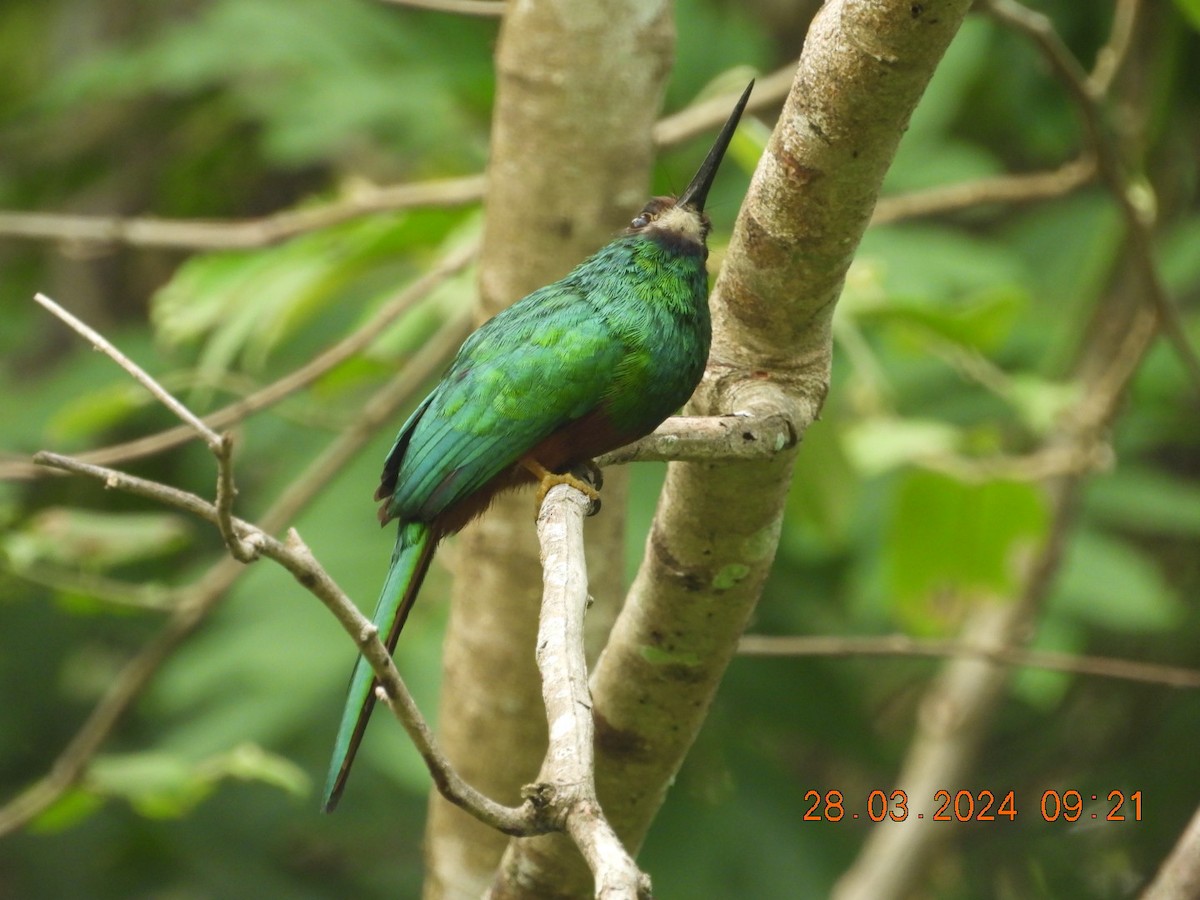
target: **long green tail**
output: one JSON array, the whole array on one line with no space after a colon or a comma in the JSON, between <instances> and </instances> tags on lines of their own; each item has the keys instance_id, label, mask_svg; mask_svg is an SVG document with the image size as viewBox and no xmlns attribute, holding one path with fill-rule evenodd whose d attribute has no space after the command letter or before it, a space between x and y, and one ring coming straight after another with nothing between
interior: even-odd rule
<instances>
[{"instance_id":1,"label":"long green tail","mask_svg":"<svg viewBox=\"0 0 1200 900\"><path fill-rule=\"evenodd\" d=\"M391 562L372 621L383 634L386 627L386 647L392 652L427 571L436 543L427 524L419 522L401 523ZM347 700L336 739L324 795L323 810L332 813L338 802L375 703L375 675L361 654L357 659L351 677Z\"/></svg>"}]
</instances>

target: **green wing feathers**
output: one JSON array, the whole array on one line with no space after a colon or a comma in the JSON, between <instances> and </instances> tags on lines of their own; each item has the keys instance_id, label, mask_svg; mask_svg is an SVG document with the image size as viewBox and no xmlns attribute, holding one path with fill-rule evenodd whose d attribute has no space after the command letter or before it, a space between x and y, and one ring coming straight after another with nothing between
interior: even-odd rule
<instances>
[{"instance_id":1,"label":"green wing feathers","mask_svg":"<svg viewBox=\"0 0 1200 900\"><path fill-rule=\"evenodd\" d=\"M401 524L387 576L372 620L383 636L389 652L393 650L428 568L436 543L428 526L420 521ZM337 804L375 703L373 670L361 655L357 658L352 674L346 703L336 739L325 790L323 809L331 813Z\"/></svg>"},{"instance_id":2,"label":"green wing feathers","mask_svg":"<svg viewBox=\"0 0 1200 900\"><path fill-rule=\"evenodd\" d=\"M680 253L644 236L629 234L611 243L560 281L534 292L484 324L466 340L443 378L406 421L386 459L376 498L382 501L380 520L400 520L398 541L374 617L391 650L418 591L438 539L457 528L490 499L487 485L546 441L561 437L573 458L593 456L619 439L641 436L686 401L702 373L710 338L703 253L695 249ZM357 659L326 785L324 808L328 811L336 806L375 701L373 672L361 656Z\"/></svg>"},{"instance_id":3,"label":"green wing feathers","mask_svg":"<svg viewBox=\"0 0 1200 900\"><path fill-rule=\"evenodd\" d=\"M559 284L553 292L545 288L490 320L467 341L434 392L406 424L385 468L384 482L393 488L386 511L391 518L431 520L472 494L548 436L596 408L605 398L626 348L587 299Z\"/></svg>"}]
</instances>

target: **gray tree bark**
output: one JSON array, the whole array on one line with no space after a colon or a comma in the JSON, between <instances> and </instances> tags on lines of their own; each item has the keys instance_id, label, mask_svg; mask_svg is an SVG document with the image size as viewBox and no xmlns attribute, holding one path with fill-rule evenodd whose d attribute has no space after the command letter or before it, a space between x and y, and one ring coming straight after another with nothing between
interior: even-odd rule
<instances>
[{"instance_id":1,"label":"gray tree bark","mask_svg":"<svg viewBox=\"0 0 1200 900\"><path fill-rule=\"evenodd\" d=\"M652 156L651 129L659 111L675 44L670 4L664 0L533 0L509 4L497 50L497 90L486 200L487 218L481 266L481 321L532 290L558 278L608 240L646 200ZM524 492L504 498L457 539L451 617L446 641L439 726L444 749L466 780L499 801L517 803L520 787L535 778L546 747L546 725L534 655L541 582L532 495ZM479 897L490 880L507 840L434 795L427 832L427 897ZM589 569L596 603L589 615L589 629L603 637L603 618L612 619L623 592L624 473L612 472L606 477L603 512L588 524Z\"/></svg>"},{"instance_id":2,"label":"gray tree bark","mask_svg":"<svg viewBox=\"0 0 1200 900\"><path fill-rule=\"evenodd\" d=\"M816 417L827 392L831 352L830 319L848 267L872 213L884 176L912 112L970 5L970 0L843 0L826 4L813 22L789 97L752 182L711 300L715 336L707 373L688 410L693 414L714 415L736 411L788 415L799 436ZM631 850L639 848L674 776L700 728L773 561L795 454L786 452L770 462L728 464L672 463L639 573L592 677L600 801L613 825ZM505 856L494 897L587 897L590 878L573 848L556 835L513 842Z\"/></svg>"}]
</instances>

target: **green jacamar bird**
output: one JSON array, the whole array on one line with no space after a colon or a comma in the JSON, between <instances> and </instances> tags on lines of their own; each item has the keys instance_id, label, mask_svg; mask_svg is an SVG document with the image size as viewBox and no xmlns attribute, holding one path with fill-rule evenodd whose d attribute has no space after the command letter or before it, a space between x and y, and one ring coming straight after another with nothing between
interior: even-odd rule
<instances>
[{"instance_id":1,"label":"green jacamar bird","mask_svg":"<svg viewBox=\"0 0 1200 900\"><path fill-rule=\"evenodd\" d=\"M381 524L398 519L398 537L373 619L392 653L438 543L485 510L499 492L540 481L539 503L551 485L569 483L596 499L596 491L569 473L598 456L647 435L688 400L703 375L712 338L706 267L709 220L703 211L706 197L754 85L749 83L694 178L678 198L653 197L623 233L560 280L531 293L484 324L465 341L443 378L406 421L386 458L376 497ZM325 791L324 810L335 809L375 702L373 672L361 655L355 663Z\"/></svg>"}]
</instances>

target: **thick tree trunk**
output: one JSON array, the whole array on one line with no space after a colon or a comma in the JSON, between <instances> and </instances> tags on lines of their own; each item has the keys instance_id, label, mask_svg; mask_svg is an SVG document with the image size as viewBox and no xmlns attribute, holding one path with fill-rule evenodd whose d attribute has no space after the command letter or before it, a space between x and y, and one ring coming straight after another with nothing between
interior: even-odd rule
<instances>
[{"instance_id":1,"label":"thick tree trunk","mask_svg":"<svg viewBox=\"0 0 1200 900\"><path fill-rule=\"evenodd\" d=\"M793 87L744 204L713 296L714 344L706 375L689 412L710 415L740 411L788 414L800 434L816 418L828 387L831 316L847 271L911 113L970 5L970 0L843 0L826 4L812 24ZM770 462L723 465L672 463L638 576L592 677L600 801L629 849L639 847L675 773L696 736L774 559L794 454L785 453ZM502 866L502 897L587 897L589 878L565 840L551 836L513 842Z\"/></svg>"},{"instance_id":2,"label":"thick tree trunk","mask_svg":"<svg viewBox=\"0 0 1200 900\"><path fill-rule=\"evenodd\" d=\"M483 320L532 290L558 278L613 236L647 199L652 154L651 129L659 111L673 52L671 5L664 0L533 0L509 5L497 52L498 79L487 196L487 219L480 277ZM524 492L503 499L457 540L452 614L446 639L440 725L444 749L467 780L496 799L514 804L521 786L536 777L546 746L545 717L533 654L541 586L532 493ZM507 840L434 795L427 834L427 897L478 897L489 882ZM589 569L597 605L589 614L591 628L612 617L623 593L624 478L620 472L607 473L602 514L588 523Z\"/></svg>"}]
</instances>

